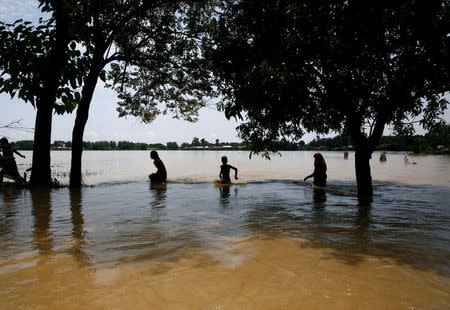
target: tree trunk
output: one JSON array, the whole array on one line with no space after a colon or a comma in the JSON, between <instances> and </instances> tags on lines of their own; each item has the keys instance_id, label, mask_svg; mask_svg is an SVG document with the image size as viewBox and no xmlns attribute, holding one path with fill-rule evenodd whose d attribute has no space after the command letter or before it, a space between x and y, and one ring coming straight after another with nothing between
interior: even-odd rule
<instances>
[{"instance_id":1,"label":"tree trunk","mask_svg":"<svg viewBox=\"0 0 450 310\"><path fill-rule=\"evenodd\" d=\"M85 128L89 115L89 111L90 105L101 70L97 67L92 69L89 73L82 91L82 96L79 105L78 105L76 117L72 135L71 165L70 180L70 187L74 188L82 186L82 154L83 146L82 146Z\"/></svg>"},{"instance_id":2,"label":"tree trunk","mask_svg":"<svg viewBox=\"0 0 450 310\"><path fill-rule=\"evenodd\" d=\"M370 161L372 152L369 147L366 143L355 147L355 166L356 176L358 195L359 197L366 196L372 196L373 194L372 180L370 166Z\"/></svg>"},{"instance_id":3,"label":"tree trunk","mask_svg":"<svg viewBox=\"0 0 450 310\"><path fill-rule=\"evenodd\" d=\"M52 116L52 106L44 105L37 108L34 137L34 141L32 163L32 170L30 182L32 186L49 186L51 183L51 165L50 154L51 138Z\"/></svg>"},{"instance_id":4,"label":"tree trunk","mask_svg":"<svg viewBox=\"0 0 450 310\"><path fill-rule=\"evenodd\" d=\"M69 40L69 27L68 6L62 1L57 1L55 6L56 18L56 33L53 47L47 56L46 65L41 74L43 86L36 103L37 109L35 125L34 143L33 150L32 170L30 182L32 186L51 186L51 161L50 157L51 143L52 119L53 108L56 101L58 87L60 86L61 78L67 59L67 47Z\"/></svg>"}]
</instances>

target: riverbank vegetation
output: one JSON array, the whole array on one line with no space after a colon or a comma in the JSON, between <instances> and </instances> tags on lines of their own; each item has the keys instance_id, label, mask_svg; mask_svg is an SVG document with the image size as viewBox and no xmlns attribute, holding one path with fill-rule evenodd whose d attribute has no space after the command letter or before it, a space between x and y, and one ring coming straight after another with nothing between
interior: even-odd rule
<instances>
[{"instance_id":1,"label":"riverbank vegetation","mask_svg":"<svg viewBox=\"0 0 450 310\"><path fill-rule=\"evenodd\" d=\"M124 141L97 141L95 142L83 141L83 150L243 150L252 151L252 145L245 142L220 142L218 138L212 143L203 138L201 139L194 137L190 143L185 142L179 145L177 142L157 143L148 143ZM376 150L385 151L403 151L415 153L449 153L450 141L450 124L440 124L424 135L398 136L383 136ZM322 138L318 137L308 143L301 141L297 143L286 141L279 142L279 150L287 151L310 150L338 151L341 150L353 150L351 139L343 135L336 135L338 136ZM17 150L33 150L33 140L22 140L11 143ZM54 141L52 144L52 150L70 150L72 146L71 141Z\"/></svg>"}]
</instances>

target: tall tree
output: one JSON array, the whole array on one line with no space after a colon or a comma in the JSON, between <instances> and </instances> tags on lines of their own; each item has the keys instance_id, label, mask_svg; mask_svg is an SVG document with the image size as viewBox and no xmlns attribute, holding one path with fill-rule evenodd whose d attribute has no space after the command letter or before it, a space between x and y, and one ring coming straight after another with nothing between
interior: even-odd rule
<instances>
[{"instance_id":1,"label":"tall tree","mask_svg":"<svg viewBox=\"0 0 450 310\"><path fill-rule=\"evenodd\" d=\"M68 110L72 110L77 101L68 85L71 74L76 66L78 54L75 50L75 44L72 40L74 27L73 21L79 18L75 14L78 1L39 0L41 11L52 16L46 21L40 20L39 25L34 25L29 22L17 21L12 24L0 23L0 66L1 70L0 83L0 92L7 92L13 97L17 94L18 98L31 103L36 109L31 184L37 186L46 186L51 183L50 156L50 149L52 122L52 116L55 108L61 113Z\"/></svg>"},{"instance_id":2,"label":"tall tree","mask_svg":"<svg viewBox=\"0 0 450 310\"><path fill-rule=\"evenodd\" d=\"M119 116L133 115L139 117L145 123L151 122L159 113L173 112L175 117L193 121L199 108L206 104L204 98L209 85L203 81L208 76L202 73L202 68L199 64L200 54L200 42L188 34L186 28L190 26L190 17L203 1L191 1L168 0L148 1L134 0L130 1L118 0L105 2L96 0L90 2L87 12L93 22L86 24L84 42L88 63L88 69L86 74L72 136L72 155L70 181L70 187L78 187L82 185L81 171L82 155L82 144L85 126L88 119L90 105L98 78L109 81L109 86L119 93ZM109 69L110 73L106 76L105 69Z\"/></svg>"},{"instance_id":3,"label":"tall tree","mask_svg":"<svg viewBox=\"0 0 450 310\"><path fill-rule=\"evenodd\" d=\"M423 127L430 127L441 115L448 103L443 97L443 93L450 90L450 7L449 0L422 1L412 0L399 2L321 1L269 1L241 0L232 2L222 1L210 25L211 41L205 41L204 49L212 64L212 69L217 79L216 85L224 97L222 108L228 118L237 117L244 121L238 128L242 138L251 142L255 151L275 151L280 137L299 139L305 131L325 134L333 131L350 135L355 149L355 170L359 195L372 195L373 191L369 160L386 126L390 125L398 132L413 131L413 120L420 116Z\"/></svg>"}]
</instances>

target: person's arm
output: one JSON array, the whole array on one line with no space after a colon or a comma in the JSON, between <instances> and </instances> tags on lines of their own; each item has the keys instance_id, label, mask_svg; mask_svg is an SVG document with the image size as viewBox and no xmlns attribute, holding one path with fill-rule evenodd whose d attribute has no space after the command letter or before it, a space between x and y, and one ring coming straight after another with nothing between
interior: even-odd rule
<instances>
[{"instance_id":1,"label":"person's arm","mask_svg":"<svg viewBox=\"0 0 450 310\"><path fill-rule=\"evenodd\" d=\"M24 158L26 157L17 151L18 150L13 149L13 152L22 157L23 158Z\"/></svg>"},{"instance_id":2,"label":"person's arm","mask_svg":"<svg viewBox=\"0 0 450 310\"><path fill-rule=\"evenodd\" d=\"M304 182L305 181L310 178L314 176L314 172L308 176L304 178Z\"/></svg>"},{"instance_id":3,"label":"person's arm","mask_svg":"<svg viewBox=\"0 0 450 310\"><path fill-rule=\"evenodd\" d=\"M223 181L222 174L223 176L223 171L222 166L219 174L219 177L222 182Z\"/></svg>"},{"instance_id":4,"label":"person's arm","mask_svg":"<svg viewBox=\"0 0 450 310\"><path fill-rule=\"evenodd\" d=\"M229 167L232 169L234 169L235 173L235 179L237 180L238 179L237 175L238 171L238 169L232 166Z\"/></svg>"}]
</instances>

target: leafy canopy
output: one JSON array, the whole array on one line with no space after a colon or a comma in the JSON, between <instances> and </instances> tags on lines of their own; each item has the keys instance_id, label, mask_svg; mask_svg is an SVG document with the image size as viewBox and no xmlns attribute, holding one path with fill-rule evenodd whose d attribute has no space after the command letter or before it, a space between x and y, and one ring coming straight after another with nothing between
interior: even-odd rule
<instances>
[{"instance_id":1,"label":"leafy canopy","mask_svg":"<svg viewBox=\"0 0 450 310\"><path fill-rule=\"evenodd\" d=\"M428 128L441 116L448 103L443 97L443 93L450 90L450 63L449 59L450 39L450 1L407 1L397 2L379 1L375 2L343 1L271 1L241 0L237 1L222 1L211 24L210 40L205 41L204 48L211 63L218 87L225 99L221 106L228 118L233 117L241 118L244 122L238 128L242 138L251 142L256 150L276 150L277 146L274 142L281 137L300 138L305 130L323 134L333 131L350 134L356 146L365 142L374 148L381 137L385 125L392 125L397 132L412 131L412 121L422 115L421 124Z\"/></svg>"}]
</instances>

